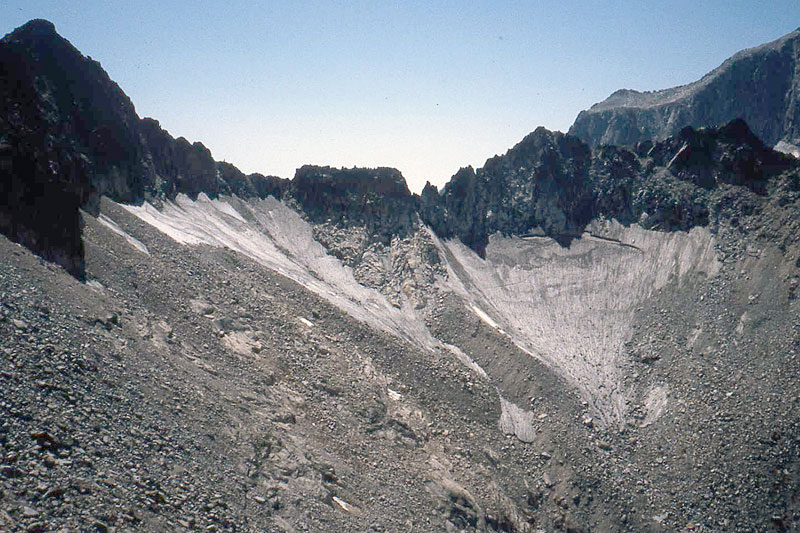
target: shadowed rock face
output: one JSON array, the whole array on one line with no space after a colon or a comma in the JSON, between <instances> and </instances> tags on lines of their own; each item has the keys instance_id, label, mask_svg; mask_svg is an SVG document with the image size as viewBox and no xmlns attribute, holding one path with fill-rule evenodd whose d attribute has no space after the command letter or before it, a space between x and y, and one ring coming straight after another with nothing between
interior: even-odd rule
<instances>
[{"instance_id":1,"label":"shadowed rock face","mask_svg":"<svg viewBox=\"0 0 800 533\"><path fill-rule=\"evenodd\" d=\"M224 179L236 173L218 173L216 163L203 145L171 137L155 120L139 118L131 101L95 60L84 56L57 33L53 23L35 19L0 40L0 62L3 66L0 91L0 231L48 259L54 260L78 277L83 275L79 207L94 209L100 194L124 202L139 203L148 196L173 198L179 192L194 197L202 191L212 195L235 191L261 195L281 189L280 180L257 175L233 178L230 184Z\"/></svg>"},{"instance_id":2,"label":"shadowed rock face","mask_svg":"<svg viewBox=\"0 0 800 533\"><path fill-rule=\"evenodd\" d=\"M702 188L711 189L724 184L744 186L759 194L766 194L766 180L791 167L791 160L764 146L761 140L755 136L742 119L736 119L718 130L698 131L688 128L663 142L653 145L646 155L652 158L655 164L669 168L683 181L688 181Z\"/></svg>"},{"instance_id":3,"label":"shadowed rock face","mask_svg":"<svg viewBox=\"0 0 800 533\"><path fill-rule=\"evenodd\" d=\"M596 217L613 218L627 224L637 222L650 229L687 231L696 226L706 226L726 185L740 186L762 195L766 194L769 180L795 167L794 160L764 146L743 121L735 120L719 129L686 129L664 141L639 143L633 151L615 147L602 147L592 152L588 146L572 136L539 128L503 156L496 156L475 172L471 167L461 169L439 194L433 186L424 188L420 202L421 217L442 237L457 237L483 256L490 235L497 232L507 235L547 234L565 245L583 232L587 224Z\"/></svg>"},{"instance_id":4,"label":"shadowed rock face","mask_svg":"<svg viewBox=\"0 0 800 533\"><path fill-rule=\"evenodd\" d=\"M782 140L796 146L800 141L800 77L798 69L800 62L800 29L770 43L737 53L701 79L688 85L652 92L641 92L625 89L617 91L607 99L580 113L569 133L592 145L630 145L652 139L664 139L679 132L685 127L716 127L738 118L743 118L767 145L774 146Z\"/></svg>"},{"instance_id":5,"label":"shadowed rock face","mask_svg":"<svg viewBox=\"0 0 800 533\"><path fill-rule=\"evenodd\" d=\"M3 76L0 80L0 142L2 146L2 187L0 191L0 231L62 265L75 276L82 276L83 262L78 207L88 202L93 185L91 176L96 175L100 190L131 201L130 187L138 182L128 177L120 179L137 158L134 125L136 119L132 104L96 63L83 57L65 40L56 34L54 26L47 21L33 20L0 41L0 62L3 66Z\"/></svg>"},{"instance_id":6,"label":"shadowed rock face","mask_svg":"<svg viewBox=\"0 0 800 533\"><path fill-rule=\"evenodd\" d=\"M309 218L317 222L331 222L345 225L354 223L366 226L367 230L380 241L388 243L394 234L405 234L414 223L416 204L401 173L393 168L367 169L363 168L343 169L307 165L298 169L290 187L291 193Z\"/></svg>"},{"instance_id":7,"label":"shadowed rock face","mask_svg":"<svg viewBox=\"0 0 800 533\"><path fill-rule=\"evenodd\" d=\"M438 202L429 187L423 193L423 216L440 236L455 236L480 253L484 251L489 235L498 231L507 234L524 234L538 227L549 235L568 240L570 235L579 234L592 215L592 197L588 181L591 153L588 147L573 137L539 128L505 154L488 160L483 168L476 172L470 167L461 169L443 189Z\"/></svg>"}]
</instances>

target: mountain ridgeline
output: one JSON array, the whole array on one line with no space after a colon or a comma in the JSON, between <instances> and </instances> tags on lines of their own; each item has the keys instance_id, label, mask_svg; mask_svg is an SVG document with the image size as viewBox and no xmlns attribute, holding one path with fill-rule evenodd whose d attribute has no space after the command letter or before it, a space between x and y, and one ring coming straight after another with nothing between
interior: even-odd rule
<instances>
[{"instance_id":1,"label":"mountain ridgeline","mask_svg":"<svg viewBox=\"0 0 800 533\"><path fill-rule=\"evenodd\" d=\"M756 134L769 146L780 145L790 151L796 151L800 141L800 29L772 42L737 53L697 81L686 85L657 91L643 92L626 89L618 90L605 100L580 113L568 132L593 146L604 145L631 146L638 142L669 137L688 126L694 127L717 126L738 118L745 120Z\"/></svg>"},{"instance_id":2,"label":"mountain ridgeline","mask_svg":"<svg viewBox=\"0 0 800 533\"><path fill-rule=\"evenodd\" d=\"M687 229L712 222L719 211L716 192L733 185L764 195L772 178L797 169L794 160L767 148L740 118L715 130L685 128L658 142L648 138L663 137L667 129L647 130L643 137L590 135L584 127L587 117L614 106L604 103L581 115L569 135L538 128L505 154L489 159L481 169L461 168L440 192L429 183L419 196L410 193L401 174L395 169L338 169L314 166L301 167L292 181L258 174L246 175L229 163L214 161L209 150L200 143L170 136L155 119L139 118L132 103L95 60L83 56L46 21L35 19L0 40L0 56L8 71L0 86L0 170L4 186L0 206L0 231L81 278L84 272L79 208L92 212L102 194L122 203L162 202L182 193L195 199L200 192L212 197L231 194L246 198L273 196L292 201L309 220L364 224L379 240L388 243L394 234L404 234L420 219L442 237L456 237L482 255L491 234L552 236L564 245L580 234L591 220L601 216L660 230ZM755 67L764 53L771 57L769 65L794 64L783 56L795 46L797 34L736 57L697 83L718 93L729 70L740 78L742 69ZM756 115L752 118L771 143L792 133L783 126L794 123L786 113L782 125L768 125ZM589 146L608 139L636 145L627 148ZM763 112L775 116L770 102ZM686 107L673 98L675 110ZM705 115L689 122L704 122Z\"/></svg>"},{"instance_id":3,"label":"mountain ridgeline","mask_svg":"<svg viewBox=\"0 0 800 533\"><path fill-rule=\"evenodd\" d=\"M282 180L257 174L246 176L229 165L215 162L208 149L198 142L190 143L184 138L173 139L155 120L139 118L131 101L95 60L84 56L57 33L53 24L43 20L33 20L0 40L0 62L5 70L0 80L0 168L3 186L0 195L0 231L49 259L56 261L79 278L83 275L83 254L80 239L79 206L93 211L100 196L106 195L118 201L140 203L146 198L173 197L180 192L194 197L201 191L211 194L268 194L281 189Z\"/></svg>"}]
</instances>

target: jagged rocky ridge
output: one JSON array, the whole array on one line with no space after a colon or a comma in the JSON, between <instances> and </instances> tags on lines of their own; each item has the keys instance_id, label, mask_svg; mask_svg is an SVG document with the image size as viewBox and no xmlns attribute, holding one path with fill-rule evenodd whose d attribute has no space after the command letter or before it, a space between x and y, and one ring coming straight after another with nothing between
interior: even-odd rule
<instances>
[{"instance_id":1,"label":"jagged rocky ridge","mask_svg":"<svg viewBox=\"0 0 800 533\"><path fill-rule=\"evenodd\" d=\"M795 161L764 146L742 120L736 120L719 129L686 129L665 141L640 143L631 151L622 148L606 147L594 150L573 137L539 128L504 155L492 158L477 172L470 168L461 169L439 194L431 185L423 191L421 201L423 218L441 235L458 237L481 254L490 235L496 232L512 235L538 234L551 236L564 243L583 232L588 222L598 217L613 218L627 224L637 222L648 228L663 230L688 230L695 226L706 226L719 210L714 198L729 185L745 187L759 194L766 194L768 180L797 168Z\"/></svg>"},{"instance_id":2,"label":"jagged rocky ridge","mask_svg":"<svg viewBox=\"0 0 800 533\"><path fill-rule=\"evenodd\" d=\"M631 151L610 148L594 151L572 136L539 128L504 155L491 158L482 169L462 168L440 192L428 184L421 196L411 195L400 173L392 169L336 169L308 166L299 169L293 181L255 174L247 176L230 164L216 161L202 144L173 138L152 119L139 119L131 102L95 61L83 57L45 21L33 21L4 38L0 49L9 73L3 80L0 150L3 160L2 232L80 276L83 271L78 207L91 208L102 194L117 201L139 203L147 198L174 198L176 194L235 194L241 197L291 197L312 221L365 222L369 231L388 243L394 233L406 233L418 215L442 237L456 236L481 254L492 232L521 235L539 231L565 243L582 232L587 223L598 216L644 222L646 226L669 230L706 224L711 208L701 196L706 189L723 183L746 184L763 192L767 178L789 168L791 163L766 149L741 121L717 131L684 131L664 142L642 145ZM671 180L696 186L671 195L651 194L647 186Z\"/></svg>"},{"instance_id":3,"label":"jagged rocky ridge","mask_svg":"<svg viewBox=\"0 0 800 533\"><path fill-rule=\"evenodd\" d=\"M800 136L800 29L772 42L737 53L698 81L682 86L656 91L641 92L627 89L619 90L604 100L579 114L569 133L592 145L614 145L629 146L652 139L664 139L677 133L685 127L719 126L737 118L744 119L759 138L770 146L780 145L785 151L796 151Z\"/></svg>"}]
</instances>

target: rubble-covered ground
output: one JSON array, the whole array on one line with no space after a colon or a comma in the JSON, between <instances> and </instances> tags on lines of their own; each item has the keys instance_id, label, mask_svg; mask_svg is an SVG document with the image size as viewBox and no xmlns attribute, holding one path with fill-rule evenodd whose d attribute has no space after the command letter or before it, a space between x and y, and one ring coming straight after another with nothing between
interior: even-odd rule
<instances>
[{"instance_id":1,"label":"rubble-covered ground","mask_svg":"<svg viewBox=\"0 0 800 533\"><path fill-rule=\"evenodd\" d=\"M383 331L242 253L209 244L180 244L115 203L104 201L100 219L84 214L88 282L82 283L5 238L0 243L1 440L0 524L9 531L105 530L356 531L711 531L794 530L798 521L798 352L800 341L792 250L754 235L750 246L722 235L716 245L718 270L663 282L633 310L631 334L619 353L618 386L628 393L624 425L606 424L568 373L531 353L487 314L503 319L496 311L476 312L474 302L492 303L492 292L479 290L470 301L447 281L455 275L445 253L430 253L437 240L417 234L378 249L368 243L350 258L360 282L397 303L409 302L435 343L430 347L404 340L402 332ZM331 247L352 237L318 225L313 232ZM389 270L397 269L410 283L400 287Z\"/></svg>"}]
</instances>

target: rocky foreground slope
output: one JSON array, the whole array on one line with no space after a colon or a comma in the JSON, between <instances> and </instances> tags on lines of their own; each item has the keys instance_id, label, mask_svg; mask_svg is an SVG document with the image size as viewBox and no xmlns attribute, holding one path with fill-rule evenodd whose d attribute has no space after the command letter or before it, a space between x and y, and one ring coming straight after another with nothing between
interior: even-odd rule
<instances>
[{"instance_id":1,"label":"rocky foreground slope","mask_svg":"<svg viewBox=\"0 0 800 533\"><path fill-rule=\"evenodd\" d=\"M603 101L580 113L569 133L592 145L614 145L629 146L638 142L669 137L685 127L718 126L738 118L745 120L759 137L770 146L780 145L785 151L797 151L800 141L800 29L772 42L737 53L698 81L682 86L656 91L641 92L627 89L619 90Z\"/></svg>"},{"instance_id":2,"label":"rocky foreground slope","mask_svg":"<svg viewBox=\"0 0 800 533\"><path fill-rule=\"evenodd\" d=\"M13 531L85 530L368 531L796 531L800 522L799 311L800 257L800 169L794 159L767 148L742 120L713 129L687 129L660 141L594 149L572 136L539 129L480 169L462 168L440 192L430 185L416 197L396 170L301 167L292 181L244 175L231 165L215 163L203 146L173 139L136 111L98 65L80 55L44 21L33 21L0 41L14 84L3 79L2 152L4 234L67 268L67 272L5 238L0 239L0 527Z\"/></svg>"}]
</instances>

